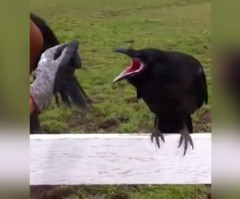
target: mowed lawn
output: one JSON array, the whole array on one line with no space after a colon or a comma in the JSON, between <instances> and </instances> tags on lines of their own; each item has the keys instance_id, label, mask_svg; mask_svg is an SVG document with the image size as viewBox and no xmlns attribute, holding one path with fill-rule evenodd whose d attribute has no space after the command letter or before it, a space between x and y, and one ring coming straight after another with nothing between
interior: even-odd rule
<instances>
[{"instance_id":1,"label":"mowed lawn","mask_svg":"<svg viewBox=\"0 0 240 199\"><path fill-rule=\"evenodd\" d=\"M109 0L93 0L89 1L71 0L31 0L31 10L46 20L53 30L61 42L69 42L74 38L82 42L79 49L83 64L83 69L78 71L77 74L79 80L93 102L90 110L87 114L81 110L71 110L64 107L60 109L53 102L41 116L41 121L45 129L53 133L69 132L78 133L95 133L116 132L120 133L133 132L150 132L153 125L153 116L142 100L136 103L136 96L135 89L125 81L112 86L112 80L130 63L130 59L125 56L111 52L113 49L119 47L129 47L130 45L124 41L134 40L133 48L139 48L152 47L167 50L175 50L191 54L201 61L204 67L207 77L210 97L209 104L197 112L194 116L194 122L195 132L209 132L211 129L211 58L210 48L211 38L210 26L211 18L211 10L210 1L190 0L123 0L119 1Z\"/></svg>"},{"instance_id":2,"label":"mowed lawn","mask_svg":"<svg viewBox=\"0 0 240 199\"><path fill-rule=\"evenodd\" d=\"M69 42L73 39L78 39L81 43L79 50L84 68L77 72L78 79L93 102L88 114L78 109L71 110L65 107L59 108L52 102L41 115L41 122L47 132L54 133L112 133L151 132L153 125L153 116L143 101L136 102L136 96L135 89L125 81L112 86L112 80L130 63L130 59L125 56L111 52L114 48L131 46L124 41L134 40L133 48L141 48L152 47L167 50L181 51L193 55L202 62L207 76L209 95L209 104L205 106L194 115L194 124L195 132L211 132L211 126L211 6L210 1L196 0L93 0L87 1L75 0L31 0L31 11L45 19L54 31L61 42ZM73 195L65 198L70 199L86 198L93 199L187 199L205 199L208 189L204 186L185 186L169 187L163 186L137 187L104 187L77 189Z\"/></svg>"}]
</instances>

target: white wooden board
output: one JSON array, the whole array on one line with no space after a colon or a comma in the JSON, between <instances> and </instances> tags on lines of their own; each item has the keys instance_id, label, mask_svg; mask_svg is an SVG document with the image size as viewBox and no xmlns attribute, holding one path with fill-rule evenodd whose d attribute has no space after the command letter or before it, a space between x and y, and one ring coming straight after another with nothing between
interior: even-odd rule
<instances>
[{"instance_id":1,"label":"white wooden board","mask_svg":"<svg viewBox=\"0 0 240 199\"><path fill-rule=\"evenodd\" d=\"M192 134L195 147L193 151L190 147L185 157L183 157L183 148L177 148L180 134L165 135L165 143L162 143L160 150L150 140L149 134L71 134L49 135L30 135L30 185L69 185L92 184L211 184L211 133L197 134Z\"/></svg>"}]
</instances>

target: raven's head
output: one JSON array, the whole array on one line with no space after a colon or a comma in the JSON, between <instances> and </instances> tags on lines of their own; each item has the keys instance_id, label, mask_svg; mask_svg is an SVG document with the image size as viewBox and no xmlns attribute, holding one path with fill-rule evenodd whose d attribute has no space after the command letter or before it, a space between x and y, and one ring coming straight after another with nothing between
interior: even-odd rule
<instances>
[{"instance_id":1,"label":"raven's head","mask_svg":"<svg viewBox=\"0 0 240 199\"><path fill-rule=\"evenodd\" d=\"M137 75L142 73L146 68L146 65L141 55L140 51L135 50L131 49L126 49L120 48L113 51L116 52L121 53L127 55L131 58L131 61L130 66L117 76L113 81L113 83L117 82L121 80L130 78L131 77L137 76Z\"/></svg>"}]
</instances>

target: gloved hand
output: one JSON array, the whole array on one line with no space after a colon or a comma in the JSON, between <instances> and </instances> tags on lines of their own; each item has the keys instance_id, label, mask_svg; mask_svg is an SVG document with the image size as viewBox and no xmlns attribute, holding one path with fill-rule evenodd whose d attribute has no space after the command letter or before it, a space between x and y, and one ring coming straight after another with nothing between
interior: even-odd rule
<instances>
[{"instance_id":1,"label":"gloved hand","mask_svg":"<svg viewBox=\"0 0 240 199\"><path fill-rule=\"evenodd\" d=\"M30 94L38 108L40 112L43 108L53 96L55 94L60 93L63 102L69 105L72 103L85 107L86 107L86 102L85 98L88 98L74 75L75 70L81 66L81 61L79 56L77 52L78 46L78 41L74 41L69 44L62 44L51 48L45 51L42 55L37 68L35 71L35 78L34 82L30 86Z\"/></svg>"},{"instance_id":2,"label":"gloved hand","mask_svg":"<svg viewBox=\"0 0 240 199\"><path fill-rule=\"evenodd\" d=\"M37 106L38 110L41 111L42 109L48 102L52 97L53 96L54 82L56 74L62 60L63 59L67 49L63 49L68 45L66 44L62 44L57 46L56 46L49 49L44 52L41 57L37 68L34 72L35 78L34 82L30 85L30 94L34 101ZM56 59L54 59L56 54L60 52L63 50L62 54Z\"/></svg>"}]
</instances>

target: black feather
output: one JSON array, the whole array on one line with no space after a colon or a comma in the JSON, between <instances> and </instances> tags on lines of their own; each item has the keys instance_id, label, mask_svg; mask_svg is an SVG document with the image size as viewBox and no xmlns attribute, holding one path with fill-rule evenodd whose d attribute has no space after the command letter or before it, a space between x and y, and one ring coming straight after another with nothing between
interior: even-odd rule
<instances>
[{"instance_id":1,"label":"black feather","mask_svg":"<svg viewBox=\"0 0 240 199\"><path fill-rule=\"evenodd\" d=\"M55 80L55 99L58 106L60 105L60 101L57 95L57 93L59 93L61 97L62 102L66 104L67 106L71 107L71 104L76 104L74 105L86 107L86 103L83 102L87 100L88 103L90 101L83 89L80 85L76 77L74 76L75 70L81 68L81 60L79 54L76 52L75 54L69 62L69 66L65 68L60 69L58 73L58 77ZM40 30L43 36L44 44L42 49L42 53L46 51L48 49L52 47L61 44L52 30L43 19L36 15L32 13L30 13L30 17L31 19L37 26ZM55 59L61 55L61 51L60 51L55 55ZM36 68L41 56L41 54L40 54L36 62L36 64L35 68ZM74 41L72 42L78 45L78 41ZM79 93L77 94L73 93L75 92Z\"/></svg>"},{"instance_id":2,"label":"black feather","mask_svg":"<svg viewBox=\"0 0 240 199\"><path fill-rule=\"evenodd\" d=\"M73 104L80 107L87 108L87 96L85 92L83 90L74 74L76 69L78 69L81 64L81 59L78 53L74 54L74 50L77 52L78 44L80 44L76 41L72 41L69 45L72 45L72 49L66 51L66 61L64 57L63 59L63 63L60 65L58 70L56 76L55 80L54 93L60 93L63 102L69 106Z\"/></svg>"},{"instance_id":3,"label":"black feather","mask_svg":"<svg viewBox=\"0 0 240 199\"><path fill-rule=\"evenodd\" d=\"M142 98L148 106L151 111L155 114L158 121L158 129L163 133L177 133L184 128L185 124L191 134L193 131L191 116L196 110L202 106L204 102L207 103L208 99L207 84L205 74L201 63L193 57L184 53L164 51L156 49L144 49L140 50L128 49L118 49L114 51L127 55L133 59L138 60L145 66L143 70L133 75L126 76L123 78L136 87L138 98Z\"/></svg>"}]
</instances>

